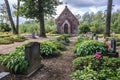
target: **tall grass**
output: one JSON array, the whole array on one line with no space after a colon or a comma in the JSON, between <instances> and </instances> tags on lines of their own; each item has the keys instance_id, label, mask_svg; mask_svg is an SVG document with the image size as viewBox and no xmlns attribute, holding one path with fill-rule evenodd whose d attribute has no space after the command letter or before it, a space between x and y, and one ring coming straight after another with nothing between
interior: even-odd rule
<instances>
[{"instance_id":1,"label":"tall grass","mask_svg":"<svg viewBox=\"0 0 120 80\"><path fill-rule=\"evenodd\" d=\"M21 34L22 33L29 33L36 32L40 32L40 27L39 23L35 22L29 22L31 23L27 23L21 24L19 28ZM47 23L45 23L45 29L46 33L53 34L51 33L56 33L56 29L55 25L51 25Z\"/></svg>"},{"instance_id":2,"label":"tall grass","mask_svg":"<svg viewBox=\"0 0 120 80\"><path fill-rule=\"evenodd\" d=\"M40 30L39 25L39 23L33 22L29 23L27 23L21 24L19 28L21 34L22 33L27 33L38 32Z\"/></svg>"}]
</instances>

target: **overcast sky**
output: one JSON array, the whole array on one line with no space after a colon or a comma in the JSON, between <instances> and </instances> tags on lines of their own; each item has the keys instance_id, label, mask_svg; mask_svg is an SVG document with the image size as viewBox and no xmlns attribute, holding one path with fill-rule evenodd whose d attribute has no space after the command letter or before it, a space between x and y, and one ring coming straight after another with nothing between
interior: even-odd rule
<instances>
[{"instance_id":1,"label":"overcast sky","mask_svg":"<svg viewBox=\"0 0 120 80\"><path fill-rule=\"evenodd\" d=\"M68 7L72 12L74 14L78 14L82 15L86 12L92 12L96 13L98 11L103 11L104 12L106 10L107 6L107 1L109 0L60 0L63 1L63 4L59 6L58 6L56 10L57 10L56 13L57 13L56 17L61 13L64 8L66 4L65 4L66 2ZM120 0L113 0L113 6L114 4L113 11L116 11L118 8L120 11ZM16 3L17 0L8 0L11 5ZM4 2L4 0L0 0L0 4Z\"/></svg>"},{"instance_id":2,"label":"overcast sky","mask_svg":"<svg viewBox=\"0 0 120 80\"><path fill-rule=\"evenodd\" d=\"M78 14L82 15L86 12L92 12L96 13L98 11L103 11L104 12L106 10L107 6L107 1L109 0L60 0L63 1L64 4L59 6L58 6L57 10L57 14L60 14L62 10L63 10L65 5L67 5L64 3L68 2L67 3L68 8L74 13L72 14ZM116 5L113 7L113 11L115 11L119 9L120 11L120 0L113 0L113 5Z\"/></svg>"}]
</instances>

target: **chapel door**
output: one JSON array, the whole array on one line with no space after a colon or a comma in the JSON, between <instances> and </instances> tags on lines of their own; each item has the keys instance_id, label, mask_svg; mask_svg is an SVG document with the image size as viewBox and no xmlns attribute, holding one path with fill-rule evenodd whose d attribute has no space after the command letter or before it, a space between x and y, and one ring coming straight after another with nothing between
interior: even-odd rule
<instances>
[{"instance_id":1,"label":"chapel door","mask_svg":"<svg viewBox=\"0 0 120 80\"><path fill-rule=\"evenodd\" d=\"M68 34L68 24L65 24L64 27L64 33L67 34Z\"/></svg>"}]
</instances>

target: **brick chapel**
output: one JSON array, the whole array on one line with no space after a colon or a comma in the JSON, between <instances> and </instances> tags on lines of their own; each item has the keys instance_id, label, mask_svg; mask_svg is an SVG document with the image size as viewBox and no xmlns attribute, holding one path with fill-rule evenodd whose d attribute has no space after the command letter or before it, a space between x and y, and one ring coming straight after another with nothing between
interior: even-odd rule
<instances>
[{"instance_id":1,"label":"brick chapel","mask_svg":"<svg viewBox=\"0 0 120 80\"><path fill-rule=\"evenodd\" d=\"M78 29L79 21L78 20L72 13L68 8L66 5L65 8L62 12L58 17L56 20L57 32L60 34L77 34L78 33Z\"/></svg>"}]
</instances>

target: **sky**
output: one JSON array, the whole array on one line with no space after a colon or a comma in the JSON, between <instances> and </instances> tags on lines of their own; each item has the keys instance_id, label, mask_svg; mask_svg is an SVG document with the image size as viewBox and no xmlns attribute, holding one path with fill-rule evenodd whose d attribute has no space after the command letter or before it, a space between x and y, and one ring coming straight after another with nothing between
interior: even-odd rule
<instances>
[{"instance_id":1,"label":"sky","mask_svg":"<svg viewBox=\"0 0 120 80\"><path fill-rule=\"evenodd\" d=\"M68 7L72 12L74 14L78 14L82 15L87 12L92 12L96 13L96 12L100 11L104 12L107 8L107 1L109 0L60 0L63 1L64 4L57 7L57 15L59 15L64 8L66 4L65 4L66 2ZM114 12L118 10L119 9L120 11L120 0L113 0L113 6L114 4L112 12L113 11Z\"/></svg>"},{"instance_id":2,"label":"sky","mask_svg":"<svg viewBox=\"0 0 120 80\"><path fill-rule=\"evenodd\" d=\"M72 13L76 15L79 14L82 16L84 13L88 12L92 12L96 13L96 12L100 11L104 12L107 8L107 1L109 0L59 0L64 2L63 3L63 4L58 6L56 9L57 16L56 14L55 18L57 18L58 17L61 12L62 12L66 5L67 5L69 9L70 9ZM119 9L120 11L120 0L113 0L113 5L114 5L112 9L113 12L117 11ZM11 6L16 3L17 0L8 0ZM4 0L0 0L0 4L4 2ZM22 18L21 21L23 21Z\"/></svg>"}]
</instances>

